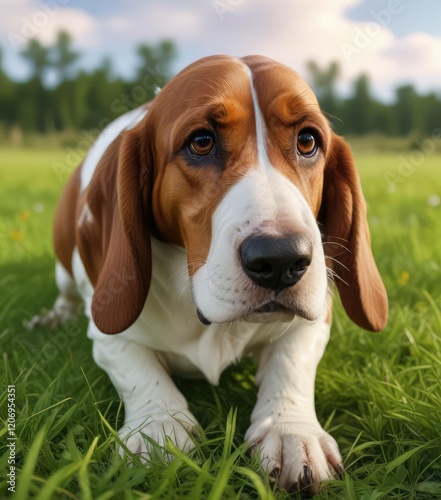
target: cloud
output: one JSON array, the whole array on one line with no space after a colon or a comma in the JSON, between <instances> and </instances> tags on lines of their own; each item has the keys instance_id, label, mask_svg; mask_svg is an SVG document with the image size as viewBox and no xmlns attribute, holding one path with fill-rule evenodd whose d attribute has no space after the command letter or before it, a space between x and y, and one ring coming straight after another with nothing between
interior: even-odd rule
<instances>
[{"instance_id":1,"label":"cloud","mask_svg":"<svg viewBox=\"0 0 441 500\"><path fill-rule=\"evenodd\" d=\"M387 3L385 7L391 5L391 11L375 11L367 22L348 19L347 11L360 3L360 0L344 0L337 2L326 0L311 0L307 2L294 2L290 0L281 0L271 3L265 0L224 0L232 7L223 12L220 18L214 8L211 16L204 12L204 22L197 26L192 38L187 36L179 42L179 30L176 35L181 52L181 65L185 65L197 58L213 53L224 53L235 55L258 53L281 61L306 76L306 61L313 59L323 66L333 61L339 61L341 69L342 88L347 94L354 79L362 73L369 73L375 94L389 100L396 85L405 81L413 81L419 89L439 88L441 38L423 33L414 33L398 38L391 29L393 23L409 11L404 8L396 8L397 3ZM195 1L186 4L195 6Z\"/></svg>"},{"instance_id":2,"label":"cloud","mask_svg":"<svg viewBox=\"0 0 441 500\"><path fill-rule=\"evenodd\" d=\"M349 18L348 12L360 5L363 0L341 0L337 2L326 0L311 0L307 2L255 0L211 0L207 2L170 0L152 0L148 3L132 0L120 4L120 12L113 10L111 14L103 7L94 6L103 13L92 15L84 10L73 8L69 0L3 0L12 5L4 10L0 23L0 31L20 33L23 28L23 19L32 19L36 11L42 10L42 2L58 5L58 10L38 32L37 37L45 43L51 43L60 27L66 29L75 37L77 47L87 47L82 60L91 67L107 53L113 56L116 70L126 76L130 75L136 65L135 46L140 43L155 43L164 38L176 40L179 56L174 69L179 70L200 57L218 53L234 55L261 54L281 61L307 77L306 62L312 59L324 66L335 60L340 63L342 88L346 93L350 91L351 82L361 73L369 73L375 93L381 97L390 98L397 83L412 81L420 89L439 88L441 41L441 28L438 35L415 31L399 38L391 28L398 22L405 23L411 12L407 7L386 12L390 5L396 5L400 0L384 3L384 9L369 12L370 17L364 16L363 21ZM0 35L0 41L6 37Z\"/></svg>"},{"instance_id":3,"label":"cloud","mask_svg":"<svg viewBox=\"0 0 441 500\"><path fill-rule=\"evenodd\" d=\"M183 7L182 4L176 4L172 6L169 4L161 4L152 2L148 4L138 3L135 11L129 12L125 15L120 15L114 16L106 20L105 25L109 32L116 36L126 40L132 40L140 39L156 41L161 38L173 38L181 42L191 39L199 33L200 28L204 21L201 8L197 8L196 4L189 2Z\"/></svg>"},{"instance_id":4,"label":"cloud","mask_svg":"<svg viewBox=\"0 0 441 500\"><path fill-rule=\"evenodd\" d=\"M82 10L69 7L69 0L42 0L38 2L31 0L8 0L4 3L11 3L10 8L4 7L2 11L2 15L0 19L0 35L3 42L7 41L7 48L12 48L15 52L23 49L30 38L36 38L45 45L49 45L55 41L57 34L60 30L68 31L75 40L77 46L86 47L94 44L94 34L97 28L97 22L88 14Z\"/></svg>"},{"instance_id":5,"label":"cloud","mask_svg":"<svg viewBox=\"0 0 441 500\"><path fill-rule=\"evenodd\" d=\"M389 49L384 52L385 57L393 61L395 65L395 69L400 69L402 74L410 78L414 78L416 74L418 78L427 78L437 75L438 84L440 85L441 65L441 39L424 33L414 33L394 42Z\"/></svg>"},{"instance_id":6,"label":"cloud","mask_svg":"<svg viewBox=\"0 0 441 500\"><path fill-rule=\"evenodd\" d=\"M352 28L352 36L340 45L345 53L341 64L348 80L354 78L361 73L368 73L377 93L385 98L392 98L392 90L398 85L405 83L413 83L420 91L441 90L441 85L439 76L441 73L441 60L439 56L441 52L441 37L437 37L423 33L413 33L398 39L387 26L381 26L377 21L370 21L366 23L356 23Z\"/></svg>"}]
</instances>

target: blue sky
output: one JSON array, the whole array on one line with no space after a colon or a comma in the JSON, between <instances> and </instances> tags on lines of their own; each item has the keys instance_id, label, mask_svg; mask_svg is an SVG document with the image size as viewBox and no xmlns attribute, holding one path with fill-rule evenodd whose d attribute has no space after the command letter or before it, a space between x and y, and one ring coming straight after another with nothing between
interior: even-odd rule
<instances>
[{"instance_id":1,"label":"blue sky","mask_svg":"<svg viewBox=\"0 0 441 500\"><path fill-rule=\"evenodd\" d=\"M403 0L399 2L403 8L402 12L391 20L390 28L397 37L404 37L416 31L421 31L439 37L441 36L441 6L439 0ZM372 11L377 12L387 9L389 2L382 0L364 0L353 7L348 9L347 14L350 19L358 21L370 21L372 17Z\"/></svg>"},{"instance_id":2,"label":"blue sky","mask_svg":"<svg viewBox=\"0 0 441 500\"><path fill-rule=\"evenodd\" d=\"M155 43L164 38L173 38L178 45L179 56L173 68L177 71L198 58L215 53L225 53L239 56L254 53L266 55L291 66L303 76L307 76L305 63L312 58L324 66L334 59L341 65L340 90L346 94L350 92L352 81L362 72L369 73L375 94L385 99L391 99L396 85L412 83L421 91L441 90L441 2L437 0L312 0L305 2L294 0L109 0L105 1L67 0L0 0L0 45L3 49L5 69L17 78L26 78L28 74L26 65L18 53L30 35L35 36L46 44L52 43L59 29L67 29L75 39L75 46L82 54L80 65L85 68L91 68L100 63L107 54L112 57L116 71L127 77L131 76L137 64L135 48L138 43Z\"/></svg>"}]
</instances>

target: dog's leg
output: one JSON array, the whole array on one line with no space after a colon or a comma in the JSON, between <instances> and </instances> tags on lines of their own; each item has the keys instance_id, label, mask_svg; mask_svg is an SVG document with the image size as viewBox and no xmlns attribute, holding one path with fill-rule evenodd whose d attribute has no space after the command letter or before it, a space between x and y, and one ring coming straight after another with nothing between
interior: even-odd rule
<instances>
[{"instance_id":1,"label":"dog's leg","mask_svg":"<svg viewBox=\"0 0 441 500\"><path fill-rule=\"evenodd\" d=\"M61 327L70 321L76 318L80 312L82 307L82 301L77 289L75 282L72 277L59 261L55 268L55 279L59 292L59 294L51 310L35 316L27 322L26 327L32 331L35 327L40 326L54 330Z\"/></svg>"},{"instance_id":2,"label":"dog's leg","mask_svg":"<svg viewBox=\"0 0 441 500\"><path fill-rule=\"evenodd\" d=\"M127 340L121 336L104 336L98 339L94 333L93 357L95 361L102 369L106 371L124 403L125 415L124 425L119 431L119 436L131 452L138 455L145 461L159 451L158 447L152 446L148 439L163 446L168 436L181 450L187 451L194 446L189 436L195 433L197 420L188 409L187 401L175 385L158 357L154 351L143 346ZM91 321L89 328L96 328Z\"/></svg>"},{"instance_id":3,"label":"dog's leg","mask_svg":"<svg viewBox=\"0 0 441 500\"><path fill-rule=\"evenodd\" d=\"M278 482L280 486L288 490L307 488L313 493L317 492L319 482L341 474L343 470L341 458L336 442L321 426L317 419L314 404L314 389L316 370L329 338L330 327L324 319L311 325L303 324L297 326L261 351L256 381L260 387L257 402L251 417L251 425L246 434L246 439L259 455L262 465Z\"/></svg>"}]
</instances>

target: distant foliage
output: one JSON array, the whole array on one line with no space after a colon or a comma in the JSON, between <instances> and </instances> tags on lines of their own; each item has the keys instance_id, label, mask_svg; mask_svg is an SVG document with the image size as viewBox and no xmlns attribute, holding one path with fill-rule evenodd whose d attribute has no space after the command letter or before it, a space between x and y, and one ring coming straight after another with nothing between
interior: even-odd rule
<instances>
[{"instance_id":1,"label":"distant foliage","mask_svg":"<svg viewBox=\"0 0 441 500\"><path fill-rule=\"evenodd\" d=\"M171 76L171 64L176 56L175 44L167 39L153 46L141 45L137 49L139 63L133 80L126 80L114 74L111 60L107 57L98 68L91 72L76 69L76 64L82 55L72 50L72 40L68 32L60 32L54 45L46 48L37 39L31 39L20 55L28 62L32 76L25 82L13 81L4 71L2 63L2 53L0 47L0 129L7 133L19 129L26 133L32 132L43 133L66 130L99 130L116 117L129 110L137 107L153 98L156 90L164 85ZM51 85L47 85L47 76L50 71L57 81Z\"/></svg>"},{"instance_id":2,"label":"distant foliage","mask_svg":"<svg viewBox=\"0 0 441 500\"><path fill-rule=\"evenodd\" d=\"M77 64L82 55L72 49L72 39L68 33L61 31L53 46L45 47L37 39L30 39L21 54L28 64L32 76L25 82L13 81L3 69L1 47L0 52L0 131L9 136L13 131L45 133L68 130L78 131L89 130L99 131L117 116L152 99L157 89L162 87L171 77L171 65L177 54L173 41L166 40L154 45L143 44L137 47L138 65L132 80L126 80L114 74L111 59L107 58L92 72L78 70ZM354 135L379 134L396 137L423 137L430 136L441 127L441 95L434 93L420 96L412 85L402 86L396 89L394 102L387 104L373 98L368 75L360 75L353 84L352 96L343 100L338 96L337 87L340 71L339 63L333 62L323 68L311 60L307 65L311 84L318 97L322 109L327 115L338 133ZM49 71L54 77L51 85L46 84Z\"/></svg>"},{"instance_id":3,"label":"distant foliage","mask_svg":"<svg viewBox=\"0 0 441 500\"><path fill-rule=\"evenodd\" d=\"M437 129L441 129L441 93L430 93L426 95L419 95L412 85L399 86L395 91L395 101L389 105L374 98L371 91L369 78L367 74L360 75L353 84L352 95L346 99L339 99L335 90L340 70L337 62L333 62L326 68L320 68L315 62L311 61L307 65L310 77L310 82L318 98L323 111L327 114L336 131L342 134L363 135L378 133L398 137L421 136L425 137L438 133Z\"/></svg>"}]
</instances>

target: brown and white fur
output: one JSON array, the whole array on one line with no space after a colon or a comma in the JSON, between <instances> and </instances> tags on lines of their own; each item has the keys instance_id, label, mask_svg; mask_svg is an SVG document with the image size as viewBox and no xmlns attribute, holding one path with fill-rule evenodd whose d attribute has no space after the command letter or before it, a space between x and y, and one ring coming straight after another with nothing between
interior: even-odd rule
<instances>
[{"instance_id":1,"label":"brown and white fur","mask_svg":"<svg viewBox=\"0 0 441 500\"><path fill-rule=\"evenodd\" d=\"M193 63L172 79L151 103L123 115L104 130L66 186L55 216L54 241L57 258L56 279L60 294L49 316L33 318L32 324L60 324L74 316L80 299L84 302L95 361L108 374L124 403L125 423L119 434L132 452L148 459L150 446L142 434L161 444L167 434L184 451L192 447L190 436L198 423L169 373L204 377L216 385L224 368L250 353L257 357L259 393L246 438L265 468L284 488L307 487L316 492L317 484L342 472L342 462L336 442L318 423L314 405L314 385L317 366L328 342L331 319L330 276L336 275L335 282L348 315L359 327L375 331L382 330L387 319L387 296L371 252L365 205L351 149L331 128L308 85L291 69L267 58L251 56L240 59L226 56L212 56ZM260 264L244 262L262 242L279 253L278 242L294 242L287 253L300 252L296 246L306 248L308 256L292 285L262 285ZM212 142L215 148L207 154L196 154L188 147Z\"/></svg>"}]
</instances>

